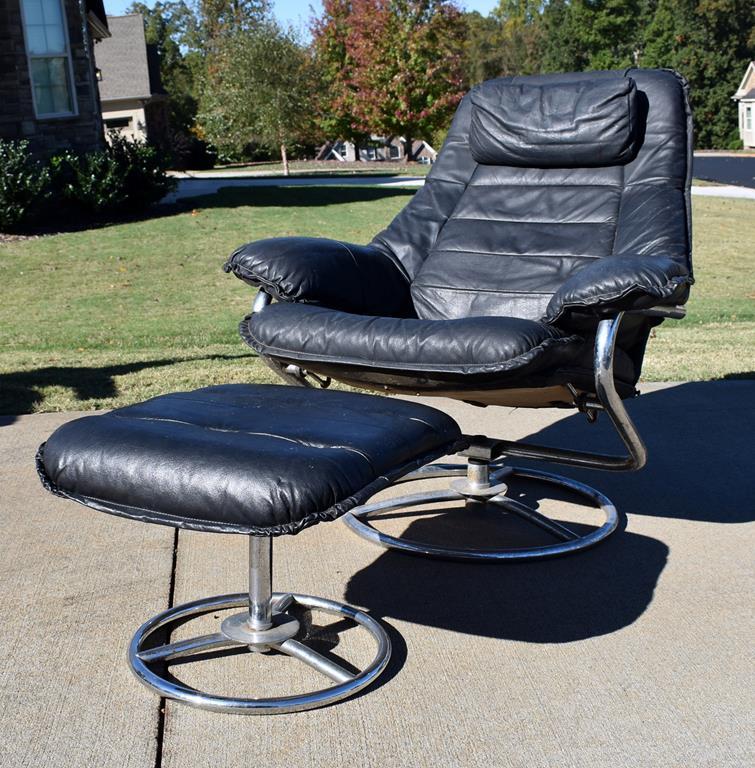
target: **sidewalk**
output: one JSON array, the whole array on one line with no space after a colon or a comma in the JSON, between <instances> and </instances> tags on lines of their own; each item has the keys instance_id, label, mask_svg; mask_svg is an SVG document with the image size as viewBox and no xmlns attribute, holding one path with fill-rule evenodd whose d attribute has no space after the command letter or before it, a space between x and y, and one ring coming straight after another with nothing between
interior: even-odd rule
<instances>
[{"instance_id":1,"label":"sidewalk","mask_svg":"<svg viewBox=\"0 0 755 768\"><path fill-rule=\"evenodd\" d=\"M317 186L380 186L402 188L417 188L424 185L425 177L395 176L362 176L318 177L294 176L286 178L279 176L269 178L258 176L243 176L238 173L220 172L194 177L178 177L178 185L176 190L163 198L162 203L173 203L179 200L216 193L224 187ZM692 195L734 198L755 199L755 189L725 185L707 186L692 186Z\"/></svg>"},{"instance_id":2,"label":"sidewalk","mask_svg":"<svg viewBox=\"0 0 755 768\"><path fill-rule=\"evenodd\" d=\"M142 620L176 602L245 589L244 537L181 532L113 517L55 498L41 489L34 467L35 449L55 427L78 414L0 417L0 595L3 607L0 641L0 766L179 768L261 765L271 768L552 768L740 768L753 762L752 555L754 542L752 448L755 382L743 380L643 386L644 395L628 406L649 446L649 465L637 474L619 474L553 469L590 483L610 496L627 519L625 528L591 551L541 563L484 565L438 562L382 551L355 537L340 523L323 524L277 543L275 586L363 606L388 625L394 646L394 657L382 685L333 707L290 715L250 717L214 714L160 701L132 678L125 661L127 641ZM464 431L603 450L616 449L604 418L595 427L568 411L479 408L445 400L432 400L460 421ZM173 667L185 682L219 691L249 692L266 683L254 671L273 669L278 681L309 669L281 657L257 666L251 653ZM456 528L452 520L414 519L408 526L415 535L470 536L469 524ZM570 504L552 506L563 520L575 516ZM484 542L490 545L506 519L496 519Z\"/></svg>"},{"instance_id":3,"label":"sidewalk","mask_svg":"<svg viewBox=\"0 0 755 768\"><path fill-rule=\"evenodd\" d=\"M211 175L203 174L202 177L179 178L176 190L165 197L161 202L166 203L173 203L178 200L217 193L219 189L227 187L265 187L322 186L368 186L405 187L421 187L424 183L425 177L387 176L383 177L366 175L362 176L319 177L294 176L286 178L279 176L268 178L257 176L241 176L237 174L227 174Z\"/></svg>"}]
</instances>

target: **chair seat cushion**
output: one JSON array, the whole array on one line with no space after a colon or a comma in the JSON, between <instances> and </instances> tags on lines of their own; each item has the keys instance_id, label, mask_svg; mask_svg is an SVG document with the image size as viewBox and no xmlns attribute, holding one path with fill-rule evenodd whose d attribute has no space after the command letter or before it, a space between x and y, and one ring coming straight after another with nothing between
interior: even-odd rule
<instances>
[{"instance_id":1,"label":"chair seat cushion","mask_svg":"<svg viewBox=\"0 0 755 768\"><path fill-rule=\"evenodd\" d=\"M62 425L39 450L36 463L43 483L53 493L103 511L140 520L199 530L262 535L290 534L321 521L334 519L365 500L410 470L464 446L458 425L443 413L422 404L348 392L328 392L275 385L224 385L162 396L101 415L87 416Z\"/></svg>"},{"instance_id":2,"label":"chair seat cushion","mask_svg":"<svg viewBox=\"0 0 755 768\"><path fill-rule=\"evenodd\" d=\"M391 318L357 315L309 305L277 303L243 319L240 328L241 336L260 354L300 361L332 362L385 369L471 374L490 374L558 363L581 345L582 339L540 322L518 318L487 316L434 320L411 318Z\"/></svg>"}]
</instances>

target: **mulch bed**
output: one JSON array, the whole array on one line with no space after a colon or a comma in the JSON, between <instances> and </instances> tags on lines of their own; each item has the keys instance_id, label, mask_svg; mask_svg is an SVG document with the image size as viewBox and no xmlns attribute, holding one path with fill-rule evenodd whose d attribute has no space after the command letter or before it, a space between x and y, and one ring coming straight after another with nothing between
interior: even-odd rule
<instances>
[{"instance_id":1,"label":"mulch bed","mask_svg":"<svg viewBox=\"0 0 755 768\"><path fill-rule=\"evenodd\" d=\"M35 234L31 235L24 235L8 234L0 232L0 243L12 242L30 240L37 239L41 236Z\"/></svg>"}]
</instances>

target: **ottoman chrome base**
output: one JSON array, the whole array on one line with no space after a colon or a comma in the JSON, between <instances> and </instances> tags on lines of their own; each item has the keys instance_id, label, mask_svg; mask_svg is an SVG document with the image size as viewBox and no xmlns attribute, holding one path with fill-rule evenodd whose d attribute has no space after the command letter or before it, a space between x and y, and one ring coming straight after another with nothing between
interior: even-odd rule
<instances>
[{"instance_id":1,"label":"ottoman chrome base","mask_svg":"<svg viewBox=\"0 0 755 768\"><path fill-rule=\"evenodd\" d=\"M568 554L594 546L616 530L619 518L614 504L605 496L591 487L562 476L541 471L511 467L470 463L469 465L429 464L402 478L397 482L408 482L436 478L466 478L452 481L447 489L410 494L357 507L343 517L345 524L362 538L386 548L443 559L463 561L519 561L540 559ZM550 544L528 547L478 548L440 545L387 534L374 528L371 521L383 513L450 501L464 501L468 504L484 503L516 516L551 535L556 541ZM562 488L579 496L591 506L600 510L603 516L603 523L585 535L579 535L568 527L547 517L534 509L507 495L507 481L512 478L520 478L543 483L551 487ZM479 482L480 469L485 477L484 482Z\"/></svg>"},{"instance_id":2,"label":"ottoman chrome base","mask_svg":"<svg viewBox=\"0 0 755 768\"><path fill-rule=\"evenodd\" d=\"M387 666L391 650L389 638L380 624L365 613L350 606L322 598L292 593L273 593L271 588L272 562L272 538L250 536L250 592L206 598L174 607L151 618L137 630L130 644L128 656L131 669L141 682L161 696L183 702L198 708L243 714L273 714L299 711L323 706L351 696L375 680ZM334 685L303 694L268 698L235 698L198 691L155 670L154 666L175 659L241 645L256 653L279 652L300 660L334 682ZM297 619L286 611L296 605L343 617L365 628L377 644L373 661L361 672L354 674L295 638L301 631ZM158 630L169 624L206 613L244 606L247 611L226 618L215 633L152 647L146 641Z\"/></svg>"}]
</instances>

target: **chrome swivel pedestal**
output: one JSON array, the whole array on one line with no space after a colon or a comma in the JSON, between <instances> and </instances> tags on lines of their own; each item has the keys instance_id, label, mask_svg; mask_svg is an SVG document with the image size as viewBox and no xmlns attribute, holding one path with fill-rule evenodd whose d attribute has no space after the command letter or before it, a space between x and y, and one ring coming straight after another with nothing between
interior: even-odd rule
<instances>
[{"instance_id":1,"label":"chrome swivel pedestal","mask_svg":"<svg viewBox=\"0 0 755 768\"><path fill-rule=\"evenodd\" d=\"M350 606L321 598L291 593L272 593L272 538L250 536L249 592L201 599L172 608L151 618L138 629L131 642L128 655L131 669L141 682L161 696L204 709L245 714L271 714L299 711L323 706L351 696L375 680L385 668L390 658L390 640L379 623L366 614ZM245 645L254 653L278 652L300 660L331 680L334 685L305 694L270 698L236 698L201 692L165 675L154 668L177 658ZM295 638L301 633L298 620L288 611L296 605L339 616L364 627L375 641L376 651L372 662L361 672L354 674ZM237 607L247 609L222 620L219 632L151 647L148 641L154 633L167 625L207 613Z\"/></svg>"},{"instance_id":2,"label":"chrome swivel pedestal","mask_svg":"<svg viewBox=\"0 0 755 768\"><path fill-rule=\"evenodd\" d=\"M399 479L398 483L455 476L448 489L417 493L357 507L343 517L344 522L361 537L387 548L446 559L480 561L522 561L561 555L591 547L606 538L618 527L618 513L612 502L598 491L565 477L541 471L507 466L503 462L504 457L539 459L580 467L619 471L640 469L646 462L646 449L627 413L615 388L613 374L614 349L623 312L616 317L600 321L596 337L594 357L595 373L595 399L574 398L590 420L594 420L599 410L606 412L628 451L627 457L580 452L481 437L468 437L469 448L460 454L468 458L468 464L430 464ZM501 548L468 548L430 544L386 534L373 527L371 519L387 512L449 501L462 501L467 504L484 503L517 516L547 532L556 541L541 546ZM603 523L585 535L580 535L508 495L510 481L519 478L571 491L602 511Z\"/></svg>"}]
</instances>

